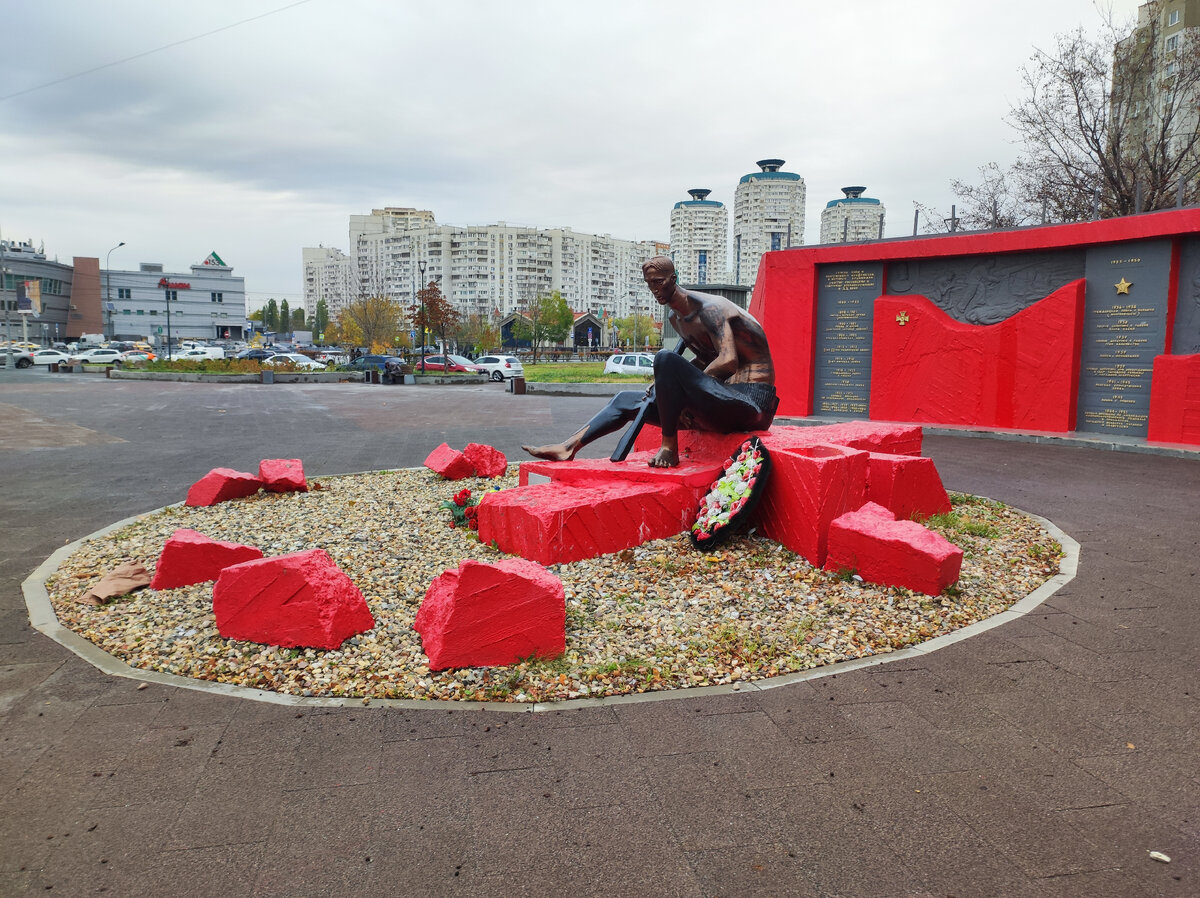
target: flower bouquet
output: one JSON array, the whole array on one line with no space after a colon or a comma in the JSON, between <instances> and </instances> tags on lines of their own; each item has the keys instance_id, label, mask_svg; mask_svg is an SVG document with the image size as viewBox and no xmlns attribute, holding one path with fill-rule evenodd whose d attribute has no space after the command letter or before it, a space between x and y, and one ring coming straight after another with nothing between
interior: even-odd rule
<instances>
[{"instance_id":1,"label":"flower bouquet","mask_svg":"<svg viewBox=\"0 0 1200 898\"><path fill-rule=\"evenodd\" d=\"M721 477L712 484L710 490L700 503L696 521L691 528L690 537L693 546L701 551L712 551L729 538L745 528L765 487L770 465L769 454L758 437L750 437L741 444L726 466Z\"/></svg>"},{"instance_id":2,"label":"flower bouquet","mask_svg":"<svg viewBox=\"0 0 1200 898\"><path fill-rule=\"evenodd\" d=\"M451 512L450 528L455 529L461 527L473 531L478 529L478 499L473 497L469 489L464 488L455 494L452 501L441 503L440 507Z\"/></svg>"}]
</instances>

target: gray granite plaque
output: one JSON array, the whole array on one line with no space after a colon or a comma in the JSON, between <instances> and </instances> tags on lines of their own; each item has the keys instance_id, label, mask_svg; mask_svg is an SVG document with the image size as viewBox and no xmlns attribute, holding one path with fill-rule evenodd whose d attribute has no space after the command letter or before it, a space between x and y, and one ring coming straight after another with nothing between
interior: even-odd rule
<instances>
[{"instance_id":1,"label":"gray granite plaque","mask_svg":"<svg viewBox=\"0 0 1200 898\"><path fill-rule=\"evenodd\" d=\"M846 418L867 418L869 413L873 318L873 303L882 293L883 263L820 265L817 271L817 328L815 347L814 414Z\"/></svg>"},{"instance_id":2,"label":"gray granite plaque","mask_svg":"<svg viewBox=\"0 0 1200 898\"><path fill-rule=\"evenodd\" d=\"M1087 251L1086 275L1087 286L1081 358L1077 430L1143 437L1147 434L1153 358L1163 352L1166 330L1166 317L1171 249L1170 241L1147 241L1094 247Z\"/></svg>"},{"instance_id":3,"label":"gray granite plaque","mask_svg":"<svg viewBox=\"0 0 1200 898\"><path fill-rule=\"evenodd\" d=\"M887 270L888 295L923 295L957 321L979 325L995 324L1032 305L1068 283L1084 276L1085 251L1081 249L1065 249L1051 251L984 255L961 258L946 258L903 260L890 263Z\"/></svg>"},{"instance_id":4,"label":"gray granite plaque","mask_svg":"<svg viewBox=\"0 0 1200 898\"><path fill-rule=\"evenodd\" d=\"M1200 354L1200 237L1189 237L1182 240L1176 309L1172 341L1172 354Z\"/></svg>"}]
</instances>

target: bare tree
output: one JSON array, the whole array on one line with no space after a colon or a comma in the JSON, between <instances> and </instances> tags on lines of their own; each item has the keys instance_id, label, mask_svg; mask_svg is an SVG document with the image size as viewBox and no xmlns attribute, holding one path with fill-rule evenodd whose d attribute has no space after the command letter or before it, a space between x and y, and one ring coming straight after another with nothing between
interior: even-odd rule
<instances>
[{"instance_id":1,"label":"bare tree","mask_svg":"<svg viewBox=\"0 0 1200 898\"><path fill-rule=\"evenodd\" d=\"M951 187L958 200L956 208L960 228L969 230L1008 229L1033 224L1040 219L1041 211L1024 193L1020 170L1004 169L994 162L978 167L979 181L975 184L952 178Z\"/></svg>"},{"instance_id":2,"label":"bare tree","mask_svg":"<svg viewBox=\"0 0 1200 898\"><path fill-rule=\"evenodd\" d=\"M1022 71L1027 97L1010 111L1009 120L1022 143L1022 153L1013 169L1023 201L1060 221L1129 214L1175 205L1181 181L1189 202L1200 196L1196 183L1200 129L1197 102L1200 97L1200 38L1182 28L1166 34L1161 0L1141 6L1136 27L1115 25L1110 16L1094 36L1081 29L1057 36L1053 50L1037 50Z\"/></svg>"}]
</instances>

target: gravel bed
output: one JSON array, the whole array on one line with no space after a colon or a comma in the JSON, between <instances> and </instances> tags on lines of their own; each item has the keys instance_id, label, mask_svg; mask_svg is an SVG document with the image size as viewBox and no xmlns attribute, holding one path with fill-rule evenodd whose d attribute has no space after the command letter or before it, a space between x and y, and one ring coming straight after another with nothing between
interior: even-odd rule
<instances>
[{"instance_id":1,"label":"gravel bed","mask_svg":"<svg viewBox=\"0 0 1200 898\"><path fill-rule=\"evenodd\" d=\"M1038 522L997 502L953 494L954 511L929 523L965 551L960 582L939 597L862 583L852 572L823 572L778 544L750 534L708 555L691 549L686 533L599 558L549 567L563 581L566 595L567 654L556 660L533 660L509 667L430 672L412 621L432 579L466 559L493 561L506 557L461 529L450 529L450 513L438 507L465 486L477 497L485 490L516 486L516 467L503 478L448 482L425 468L323 478L306 493L259 495L207 508L170 507L79 547L49 580L47 589L59 621L130 666L297 695L539 702L749 681L904 648L990 617L1018 601L1057 573L1062 549ZM105 573L124 561L138 560L151 571L166 539L178 528L192 528L215 539L257 545L267 556L323 547L363 592L377 625L336 650L290 649L224 639L216 628L211 606L212 583L161 591L143 589L98 608L75 601Z\"/></svg>"}]
</instances>

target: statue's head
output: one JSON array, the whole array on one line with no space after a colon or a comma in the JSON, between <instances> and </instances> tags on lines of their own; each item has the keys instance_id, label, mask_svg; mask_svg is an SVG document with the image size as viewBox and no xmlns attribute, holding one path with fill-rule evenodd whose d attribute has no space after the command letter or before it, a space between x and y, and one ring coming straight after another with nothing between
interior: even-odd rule
<instances>
[{"instance_id":1,"label":"statue's head","mask_svg":"<svg viewBox=\"0 0 1200 898\"><path fill-rule=\"evenodd\" d=\"M653 295L660 304L665 304L671 300L677 285L677 276L673 262L668 256L656 256L644 262L642 266L644 280Z\"/></svg>"}]
</instances>

